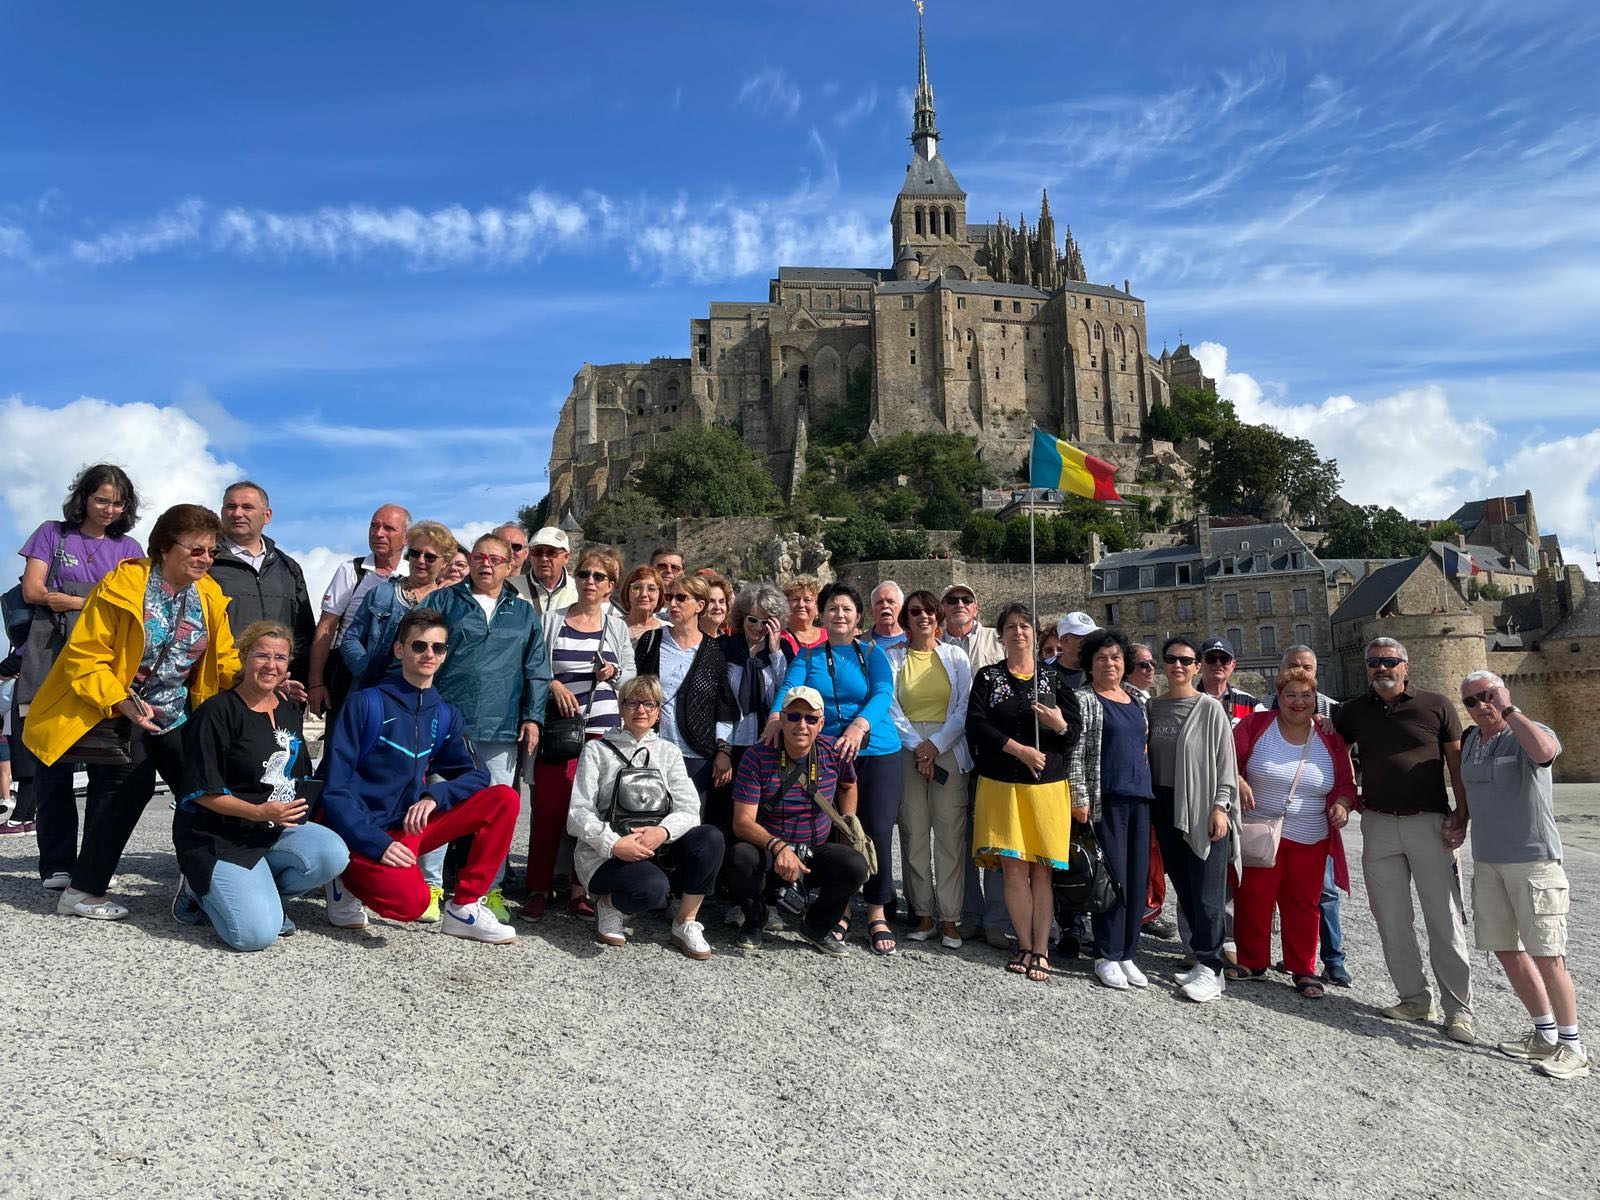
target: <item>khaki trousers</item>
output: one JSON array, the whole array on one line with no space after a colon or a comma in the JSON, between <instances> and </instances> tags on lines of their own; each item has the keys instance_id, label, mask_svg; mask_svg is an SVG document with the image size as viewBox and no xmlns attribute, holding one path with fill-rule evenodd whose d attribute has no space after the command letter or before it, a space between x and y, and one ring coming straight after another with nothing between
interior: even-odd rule
<instances>
[{"instance_id":1,"label":"khaki trousers","mask_svg":"<svg viewBox=\"0 0 1600 1200\"><path fill-rule=\"evenodd\" d=\"M913 753L902 749L904 779L899 818L899 827L904 885L910 907L920 916L959 923L964 899L966 862L970 855L966 776L959 768L953 752L940 753L935 763L950 773L944 785L924 778L915 768ZM925 737L941 728L938 723L914 723L914 728Z\"/></svg>"},{"instance_id":2,"label":"khaki trousers","mask_svg":"<svg viewBox=\"0 0 1600 1200\"><path fill-rule=\"evenodd\" d=\"M1433 1001L1415 933L1412 884L1420 902L1429 945L1429 957L1446 1017L1471 1012L1471 984L1463 902L1455 852L1446 847L1442 838L1443 814L1396 815L1367 811L1360 816L1363 844L1362 863L1370 905L1379 933L1387 968L1402 1001L1428 1005Z\"/></svg>"}]
</instances>

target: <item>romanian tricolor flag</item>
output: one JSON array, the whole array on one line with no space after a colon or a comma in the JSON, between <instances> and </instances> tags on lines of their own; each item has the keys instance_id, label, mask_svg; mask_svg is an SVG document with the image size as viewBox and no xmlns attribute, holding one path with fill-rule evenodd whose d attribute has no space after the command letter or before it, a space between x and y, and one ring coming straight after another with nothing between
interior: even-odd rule
<instances>
[{"instance_id":1,"label":"romanian tricolor flag","mask_svg":"<svg viewBox=\"0 0 1600 1200\"><path fill-rule=\"evenodd\" d=\"M1114 487L1115 466L1035 428L1030 459L1030 483L1031 487L1059 490L1087 498L1105 501L1122 499Z\"/></svg>"}]
</instances>

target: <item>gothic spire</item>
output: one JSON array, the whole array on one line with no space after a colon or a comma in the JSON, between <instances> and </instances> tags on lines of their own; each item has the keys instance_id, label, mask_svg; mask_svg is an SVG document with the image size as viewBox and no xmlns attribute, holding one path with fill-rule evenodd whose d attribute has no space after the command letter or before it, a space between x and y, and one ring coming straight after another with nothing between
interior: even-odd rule
<instances>
[{"instance_id":1,"label":"gothic spire","mask_svg":"<svg viewBox=\"0 0 1600 1200\"><path fill-rule=\"evenodd\" d=\"M925 37L922 0L918 0L918 83L915 95L914 120L911 140L918 156L926 160L931 160L937 155L937 143L940 136L935 124L934 97L928 78L925 47Z\"/></svg>"}]
</instances>

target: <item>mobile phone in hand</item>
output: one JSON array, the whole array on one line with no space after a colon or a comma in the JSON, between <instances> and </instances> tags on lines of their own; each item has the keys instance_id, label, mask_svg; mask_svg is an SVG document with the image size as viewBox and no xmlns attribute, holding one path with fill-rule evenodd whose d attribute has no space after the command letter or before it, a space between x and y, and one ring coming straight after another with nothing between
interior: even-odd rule
<instances>
[{"instance_id":1,"label":"mobile phone in hand","mask_svg":"<svg viewBox=\"0 0 1600 1200\"><path fill-rule=\"evenodd\" d=\"M941 786L947 783L949 777L949 773L947 769L935 764L932 769L932 781Z\"/></svg>"}]
</instances>

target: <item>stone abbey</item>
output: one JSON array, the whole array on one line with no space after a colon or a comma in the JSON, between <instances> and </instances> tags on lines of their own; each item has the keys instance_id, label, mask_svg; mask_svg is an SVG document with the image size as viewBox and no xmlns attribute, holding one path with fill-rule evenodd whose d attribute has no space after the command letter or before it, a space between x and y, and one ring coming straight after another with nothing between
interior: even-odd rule
<instances>
[{"instance_id":1,"label":"stone abbey","mask_svg":"<svg viewBox=\"0 0 1600 1200\"><path fill-rule=\"evenodd\" d=\"M1046 193L1036 224L968 221L967 197L941 150L921 22L910 161L890 216L894 261L891 267L780 266L765 302L713 302L707 315L690 320L688 357L583 367L578 371L554 433L549 471L551 512L578 517L624 482L656 440L684 424L725 424L738 428L750 449L766 461L780 490L790 494L804 470L808 426L845 401L849 381L865 368L870 375L870 436L874 441L909 432L947 432L972 436L983 458L1007 475L1026 459L1032 427L1039 426L1117 463L1137 460L1142 418L1167 400L1173 383L1202 384L1199 365L1186 350L1150 356L1145 303L1130 290L1088 282L1080 250L1068 227L1060 244Z\"/></svg>"}]
</instances>

